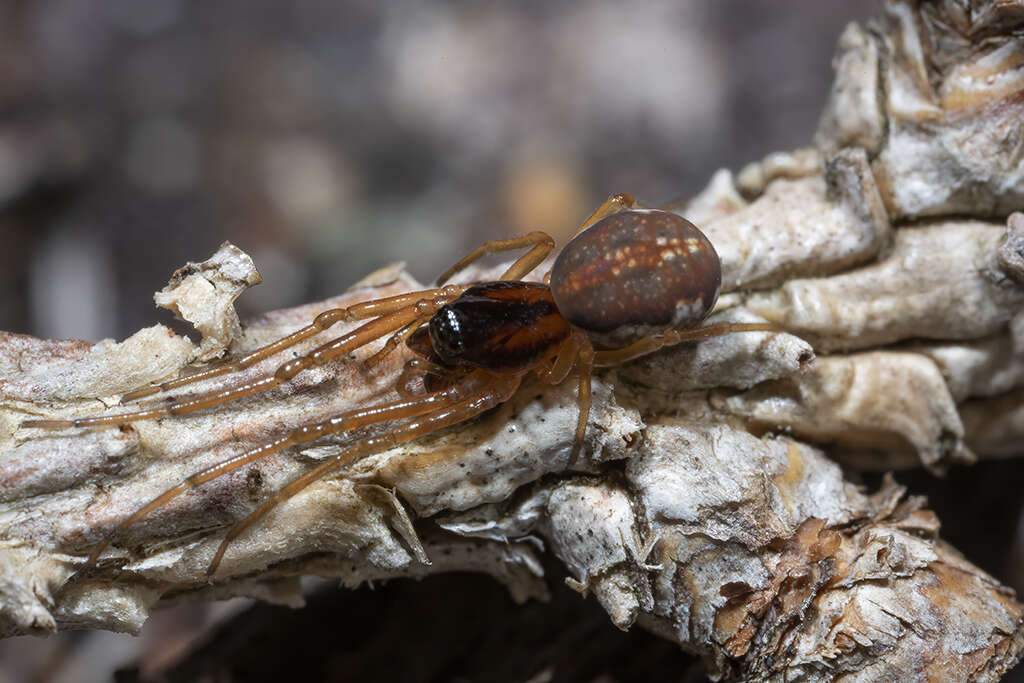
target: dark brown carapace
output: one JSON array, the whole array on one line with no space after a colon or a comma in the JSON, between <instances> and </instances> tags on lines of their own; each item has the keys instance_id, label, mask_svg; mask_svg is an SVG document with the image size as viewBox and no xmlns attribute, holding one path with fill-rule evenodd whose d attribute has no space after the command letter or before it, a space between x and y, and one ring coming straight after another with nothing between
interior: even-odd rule
<instances>
[{"instance_id":1,"label":"dark brown carapace","mask_svg":"<svg viewBox=\"0 0 1024 683\"><path fill-rule=\"evenodd\" d=\"M680 342L745 331L773 331L772 325L727 323L697 327L712 310L721 285L720 262L711 242L692 224L671 212L638 208L630 195L618 194L603 203L557 257L543 284L522 280L547 258L555 242L541 231L516 239L485 243L440 276L437 287L325 311L306 327L233 361L125 395L124 402L241 370L314 336L339 322L365 320L363 324L280 366L273 374L227 389L176 401L153 409L67 420L31 420L22 426L48 429L113 425L196 411L232 401L287 382L303 370L345 357L355 349L386 338L382 347L365 362L372 366L404 343L414 354L395 383L396 400L352 410L318 423L299 426L272 440L191 475L129 516L90 555L85 565L92 565L118 533L189 490L289 447L372 424L394 423L391 430L357 441L282 488L229 530L210 561L209 573L214 574L230 542L276 506L314 482L358 460L476 416L508 400L530 372L548 384L561 384L574 370L578 376L579 417L570 458L572 462L582 444L591 405L591 371L596 366L611 366ZM527 248L497 281L445 286L449 278L486 254Z\"/></svg>"},{"instance_id":2,"label":"dark brown carapace","mask_svg":"<svg viewBox=\"0 0 1024 683\"><path fill-rule=\"evenodd\" d=\"M571 326L559 312L549 287L537 283L498 281L468 287L454 302L444 306L410 338L407 344L411 349L445 366L482 368L498 372L528 371L536 365L571 336Z\"/></svg>"}]
</instances>

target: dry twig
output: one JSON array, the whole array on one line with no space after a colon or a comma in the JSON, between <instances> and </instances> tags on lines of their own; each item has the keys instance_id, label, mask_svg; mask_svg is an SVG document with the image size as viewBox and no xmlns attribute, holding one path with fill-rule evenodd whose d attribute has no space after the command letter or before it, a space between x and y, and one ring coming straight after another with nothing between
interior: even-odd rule
<instances>
[{"instance_id":1,"label":"dry twig","mask_svg":"<svg viewBox=\"0 0 1024 683\"><path fill-rule=\"evenodd\" d=\"M884 18L866 28L851 24L840 40L836 83L813 149L774 155L732 177L723 170L685 212L707 232L721 253L727 290L715 319L773 320L793 335L732 335L665 351L598 377L585 459L569 467L576 407L573 387L527 386L493 414L371 458L302 492L229 548L219 580L209 583L204 571L225 527L340 444L293 449L195 490L127 530L93 571L76 573L90 548L139 505L189 474L302 422L317 420L387 395L402 358L368 372L356 359L305 372L285 386L218 409L114 429L53 432L18 428L26 417L97 414L115 408L122 392L175 375L193 360L249 350L298 328L323 309L419 287L398 268L381 271L337 299L264 315L239 329L230 301L259 278L245 254L227 245L212 260L181 270L157 301L194 321L204 338L198 346L158 325L117 344L48 341L7 334L0 340L0 629L5 635L84 627L136 632L154 605L241 595L300 605L299 575L338 576L345 584L461 569L489 572L521 599L546 595L537 553L548 549L564 561L572 586L597 598L620 629L640 624L703 656L712 675L730 678L888 678L995 679L1019 658L1024 642L1024 605L938 538L938 520L891 480L870 495L847 481L829 455L868 470L921 465L937 470L978 457L1022 454L1024 426L1024 216L1005 216L1024 204L1024 6L1017 2L889 2ZM274 369L274 358L241 373L246 380ZM230 375L206 386L226 386L241 380Z\"/></svg>"}]
</instances>

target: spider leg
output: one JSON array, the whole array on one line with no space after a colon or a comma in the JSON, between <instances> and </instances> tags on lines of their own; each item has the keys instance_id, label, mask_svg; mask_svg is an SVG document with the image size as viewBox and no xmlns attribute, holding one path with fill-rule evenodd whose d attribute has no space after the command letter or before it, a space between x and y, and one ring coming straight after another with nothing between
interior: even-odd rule
<instances>
[{"instance_id":1,"label":"spider leg","mask_svg":"<svg viewBox=\"0 0 1024 683\"><path fill-rule=\"evenodd\" d=\"M323 345L303 356L290 360L283 364L271 375L235 387L176 401L166 406L126 413L65 420L30 420L22 423L22 427L57 428L119 425L131 422L167 416L185 414L231 401L273 388L290 380L301 371L323 364L394 332L413 320L435 312L458 294L445 294L446 288L431 300L421 299L398 310L369 322ZM461 292L463 288L455 287L453 292Z\"/></svg>"},{"instance_id":2,"label":"spider leg","mask_svg":"<svg viewBox=\"0 0 1024 683\"><path fill-rule=\"evenodd\" d=\"M591 225L611 215L627 210L632 209L636 207L636 200L634 196L628 193L617 193L612 195L595 210L582 224L574 235L578 234Z\"/></svg>"},{"instance_id":3,"label":"spider leg","mask_svg":"<svg viewBox=\"0 0 1024 683\"><path fill-rule=\"evenodd\" d=\"M381 363L388 354L403 343L424 323L430 319L431 315L425 315L410 322L393 334L387 341L382 348L364 361L365 367L372 368Z\"/></svg>"},{"instance_id":4,"label":"spider leg","mask_svg":"<svg viewBox=\"0 0 1024 683\"><path fill-rule=\"evenodd\" d=\"M595 352L585 334L576 329L573 334L562 343L555 352L554 363L535 371L541 381L555 386L565 380L575 364L579 361L580 374L578 392L578 402L579 412L576 431L569 459L570 466L575 463L581 449L591 406L591 378Z\"/></svg>"},{"instance_id":5,"label":"spider leg","mask_svg":"<svg viewBox=\"0 0 1024 683\"><path fill-rule=\"evenodd\" d=\"M588 340L579 350L579 364L580 372L578 394L579 413L577 427L572 448L568 462L571 467L576 461L582 446L591 407L591 379L595 356L595 352Z\"/></svg>"},{"instance_id":6,"label":"spider leg","mask_svg":"<svg viewBox=\"0 0 1024 683\"><path fill-rule=\"evenodd\" d=\"M443 284L454 275L485 255L527 247L532 248L509 267L499 280L516 280L520 279L537 267L550 253L554 247L554 241L548 234L537 231L518 238L488 242L478 247L437 278L437 285ZM596 209L574 234L577 234L590 225L610 215L636 207L636 198L627 193L618 193L611 196Z\"/></svg>"},{"instance_id":7,"label":"spider leg","mask_svg":"<svg viewBox=\"0 0 1024 683\"><path fill-rule=\"evenodd\" d=\"M405 398L411 398L418 395L410 386L417 378L426 381L426 375L435 375L441 377L452 377L459 379L466 374L468 374L468 370L446 368L421 358L415 358L407 361L395 384L395 388L399 395Z\"/></svg>"},{"instance_id":8,"label":"spider leg","mask_svg":"<svg viewBox=\"0 0 1024 683\"><path fill-rule=\"evenodd\" d=\"M422 373L411 365L418 359L414 359L407 362L395 383L395 391L403 398L410 399L416 396L416 391L410 386L415 379L422 377Z\"/></svg>"},{"instance_id":9,"label":"spider leg","mask_svg":"<svg viewBox=\"0 0 1024 683\"><path fill-rule=\"evenodd\" d=\"M518 280L531 271L544 260L554 247L554 240L544 232L535 231L524 236L507 240L501 240L488 242L478 247L438 277L436 284L440 285L448 281L454 275L486 255L528 247L532 247L523 255L512 264L501 277L500 280Z\"/></svg>"},{"instance_id":10,"label":"spider leg","mask_svg":"<svg viewBox=\"0 0 1024 683\"><path fill-rule=\"evenodd\" d=\"M601 204L581 225L573 234L573 238L591 225L602 219L614 214L637 207L637 203L635 197L628 193L617 193L612 195ZM550 269L543 277L544 284L550 283Z\"/></svg>"},{"instance_id":11,"label":"spider leg","mask_svg":"<svg viewBox=\"0 0 1024 683\"><path fill-rule=\"evenodd\" d=\"M505 281L512 281L521 279L539 265L550 253L554 247L554 240L545 233L530 233L538 236L538 241L530 250L511 265L499 279Z\"/></svg>"},{"instance_id":12,"label":"spider leg","mask_svg":"<svg viewBox=\"0 0 1024 683\"><path fill-rule=\"evenodd\" d=\"M663 347L675 345L686 341L690 341L740 332L757 331L782 332L781 328L771 323L718 323L699 328L676 330L671 330L642 339L621 349L596 352L595 365L601 367L616 365L651 353Z\"/></svg>"},{"instance_id":13,"label":"spider leg","mask_svg":"<svg viewBox=\"0 0 1024 683\"><path fill-rule=\"evenodd\" d=\"M554 358L554 362L549 366L537 370L536 374L541 381L551 385L560 384L570 373L577 359L580 349L580 343L575 334L564 341L557 349Z\"/></svg>"},{"instance_id":14,"label":"spider leg","mask_svg":"<svg viewBox=\"0 0 1024 683\"><path fill-rule=\"evenodd\" d=\"M458 398L457 392L451 389L441 391L411 399L404 399L344 412L323 421L299 427L278 438L236 455L190 475L177 485L167 490L137 510L119 524L90 554L85 566L92 566L114 538L126 529L181 495L208 482L291 446L312 442L326 435L349 431L373 424L414 417L437 409Z\"/></svg>"},{"instance_id":15,"label":"spider leg","mask_svg":"<svg viewBox=\"0 0 1024 683\"><path fill-rule=\"evenodd\" d=\"M319 314L312 323L288 335L255 350L235 360L186 376L167 381L157 385L139 388L124 395L120 401L124 404L160 392L169 390L211 378L240 371L324 331L339 322L349 322L391 313L422 299L432 298L444 293L441 289L430 289L357 303L345 308L330 309Z\"/></svg>"},{"instance_id":16,"label":"spider leg","mask_svg":"<svg viewBox=\"0 0 1024 683\"><path fill-rule=\"evenodd\" d=\"M521 376L499 376L476 371L446 391L440 393L448 397L449 404L414 418L389 432L360 441L291 482L230 529L218 548L207 571L212 576L216 571L230 543L274 508L325 476L360 459L469 419L507 400L520 384ZM322 435L332 433L329 428Z\"/></svg>"}]
</instances>

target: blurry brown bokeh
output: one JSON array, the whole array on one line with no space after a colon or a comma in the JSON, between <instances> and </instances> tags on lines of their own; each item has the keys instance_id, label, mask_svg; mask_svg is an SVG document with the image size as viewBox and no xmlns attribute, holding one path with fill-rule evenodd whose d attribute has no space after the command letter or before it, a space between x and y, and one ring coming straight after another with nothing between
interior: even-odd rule
<instances>
[{"instance_id":1,"label":"blurry brown bokeh","mask_svg":"<svg viewBox=\"0 0 1024 683\"><path fill-rule=\"evenodd\" d=\"M205 258L225 239L253 254L266 281L239 302L247 314L334 294L387 261L406 261L414 274L428 280L470 247L486 239L538 228L564 238L609 193L626 190L653 204L697 191L716 167L737 167L772 151L808 144L831 77L829 62L836 36L846 22L872 13L872 2L649 2L626 9L615 3L356 2L241 0L189 3L178 0L17 0L0 5L0 236L0 329L57 337L116 338L169 316L152 308L151 295L182 262Z\"/></svg>"}]
</instances>

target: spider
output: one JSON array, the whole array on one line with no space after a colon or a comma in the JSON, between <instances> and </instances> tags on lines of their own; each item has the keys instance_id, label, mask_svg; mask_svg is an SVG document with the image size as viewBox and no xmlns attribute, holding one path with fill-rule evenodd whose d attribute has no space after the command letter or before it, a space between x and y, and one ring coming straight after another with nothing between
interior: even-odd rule
<instances>
[{"instance_id":1,"label":"spider","mask_svg":"<svg viewBox=\"0 0 1024 683\"><path fill-rule=\"evenodd\" d=\"M365 457L468 420L510 399L528 373L551 385L563 383L575 368L578 373L578 421L569 462L574 462L583 441L591 405L591 374L595 367L613 366L681 342L746 331L779 331L769 323L722 323L698 327L716 303L721 283L720 261L711 242L695 225L671 212L640 207L629 193L611 196L589 217L557 257L542 282L524 281L554 249L554 240L543 231L481 245L440 276L435 287L324 311L305 327L230 362L125 394L123 403L245 369L322 332L339 322L368 321L299 357L284 362L270 375L230 388L173 401L161 407L75 419L28 420L21 426L50 429L125 425L137 421L184 414L230 402L285 383L304 370L338 359L365 345L386 338L381 349L365 361L372 367L404 343L413 353L394 385L398 399L344 412L321 422L302 425L276 438L192 474L126 517L91 553L85 565L90 568L119 533L185 492L286 448L370 425L397 422L389 431L358 440L280 489L227 532L206 571L214 576L230 543L274 508L314 482ZM485 255L527 248L497 281L445 285L451 277Z\"/></svg>"}]
</instances>

